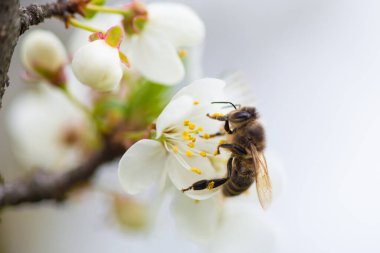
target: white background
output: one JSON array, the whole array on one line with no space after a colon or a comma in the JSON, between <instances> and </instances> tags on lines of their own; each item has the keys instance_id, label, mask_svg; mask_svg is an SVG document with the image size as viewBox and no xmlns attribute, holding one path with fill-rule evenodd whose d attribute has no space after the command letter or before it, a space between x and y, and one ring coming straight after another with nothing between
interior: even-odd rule
<instances>
[{"instance_id":1,"label":"white background","mask_svg":"<svg viewBox=\"0 0 380 253\"><path fill-rule=\"evenodd\" d=\"M226 70L242 70L252 85L258 108L266 124L269 150L281 157L287 180L286 188L283 195L271 208L268 215L283 233L279 253L310 252L380 252L380 197L380 70L380 0L291 0L287 1L275 0L209 0L183 1L194 8L204 20L207 28L203 65L205 76L216 77ZM57 213L47 208L7 211L0 226L0 252L3 245L5 252L42 252L43 246L34 246L31 233L26 232L25 224L36 233L43 230L37 238L52 238L55 232L57 242L45 247L46 252L106 252L140 252L144 249L148 252L195 252L196 248L183 240L175 242L170 237L175 233L170 230L166 236L158 237L143 245L141 238L134 241L102 227L94 227L93 224L100 224L93 208L86 208L83 203L81 207L73 206L71 211ZM13 85L6 94L6 102L21 88L16 75L19 67L16 56L12 68ZM2 132L1 165L10 168L13 163L8 159L7 146ZM79 244L74 243L78 237L77 232L90 239ZM83 216L83 212L88 217L86 221L66 222ZM48 21L56 28L61 27L61 23ZM60 226L58 219L66 221L65 226ZM61 239L61 250L57 248ZM31 241L25 246L28 237Z\"/></svg>"}]
</instances>

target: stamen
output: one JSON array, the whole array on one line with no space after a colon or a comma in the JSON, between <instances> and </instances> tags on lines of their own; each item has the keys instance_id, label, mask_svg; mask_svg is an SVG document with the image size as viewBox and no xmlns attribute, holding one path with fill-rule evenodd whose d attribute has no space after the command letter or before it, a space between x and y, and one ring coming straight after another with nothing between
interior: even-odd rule
<instances>
[{"instance_id":1,"label":"stamen","mask_svg":"<svg viewBox=\"0 0 380 253\"><path fill-rule=\"evenodd\" d=\"M187 145L188 147L193 148L195 147L195 143L193 142L189 142Z\"/></svg>"},{"instance_id":2,"label":"stamen","mask_svg":"<svg viewBox=\"0 0 380 253\"><path fill-rule=\"evenodd\" d=\"M178 146L174 145L172 148L173 152L176 154L177 154L179 150Z\"/></svg>"},{"instance_id":3,"label":"stamen","mask_svg":"<svg viewBox=\"0 0 380 253\"><path fill-rule=\"evenodd\" d=\"M215 156L219 155L218 150L215 150L214 155Z\"/></svg>"},{"instance_id":4,"label":"stamen","mask_svg":"<svg viewBox=\"0 0 380 253\"><path fill-rule=\"evenodd\" d=\"M188 54L189 53L185 50L179 50L178 52L178 56L181 58L185 58Z\"/></svg>"},{"instance_id":5,"label":"stamen","mask_svg":"<svg viewBox=\"0 0 380 253\"><path fill-rule=\"evenodd\" d=\"M212 181L208 183L207 187L210 191L211 190L214 188L215 183L216 182Z\"/></svg>"},{"instance_id":6,"label":"stamen","mask_svg":"<svg viewBox=\"0 0 380 253\"><path fill-rule=\"evenodd\" d=\"M182 135L184 140L191 140L191 137L187 131L184 131Z\"/></svg>"},{"instance_id":7,"label":"stamen","mask_svg":"<svg viewBox=\"0 0 380 253\"><path fill-rule=\"evenodd\" d=\"M208 139L210 138L210 135L208 133L204 133L203 136L203 138Z\"/></svg>"},{"instance_id":8,"label":"stamen","mask_svg":"<svg viewBox=\"0 0 380 253\"><path fill-rule=\"evenodd\" d=\"M199 169L195 167L193 167L192 166L191 171L199 175L202 174L202 171Z\"/></svg>"},{"instance_id":9,"label":"stamen","mask_svg":"<svg viewBox=\"0 0 380 253\"><path fill-rule=\"evenodd\" d=\"M194 105L198 105L199 103L198 99L197 101L196 99L193 103Z\"/></svg>"},{"instance_id":10,"label":"stamen","mask_svg":"<svg viewBox=\"0 0 380 253\"><path fill-rule=\"evenodd\" d=\"M187 149L186 154L188 157L192 157L193 155L194 154L190 151L188 150Z\"/></svg>"},{"instance_id":11,"label":"stamen","mask_svg":"<svg viewBox=\"0 0 380 253\"><path fill-rule=\"evenodd\" d=\"M220 140L219 143L219 145L225 144L227 142L224 140Z\"/></svg>"},{"instance_id":12,"label":"stamen","mask_svg":"<svg viewBox=\"0 0 380 253\"><path fill-rule=\"evenodd\" d=\"M195 205L196 204L200 203L200 200L194 200Z\"/></svg>"},{"instance_id":13,"label":"stamen","mask_svg":"<svg viewBox=\"0 0 380 253\"><path fill-rule=\"evenodd\" d=\"M194 123L189 123L188 126L190 130L194 130L196 126Z\"/></svg>"},{"instance_id":14,"label":"stamen","mask_svg":"<svg viewBox=\"0 0 380 253\"><path fill-rule=\"evenodd\" d=\"M184 126L188 126L190 122L190 120L186 120L188 119L184 120Z\"/></svg>"},{"instance_id":15,"label":"stamen","mask_svg":"<svg viewBox=\"0 0 380 253\"><path fill-rule=\"evenodd\" d=\"M200 154L202 157L206 157L207 155L208 154L204 151L201 151Z\"/></svg>"},{"instance_id":16,"label":"stamen","mask_svg":"<svg viewBox=\"0 0 380 253\"><path fill-rule=\"evenodd\" d=\"M203 130L203 128L202 127L198 127L197 131L200 132L204 131Z\"/></svg>"},{"instance_id":17,"label":"stamen","mask_svg":"<svg viewBox=\"0 0 380 253\"><path fill-rule=\"evenodd\" d=\"M193 142L196 142L196 138L192 136L190 136L190 140Z\"/></svg>"}]
</instances>

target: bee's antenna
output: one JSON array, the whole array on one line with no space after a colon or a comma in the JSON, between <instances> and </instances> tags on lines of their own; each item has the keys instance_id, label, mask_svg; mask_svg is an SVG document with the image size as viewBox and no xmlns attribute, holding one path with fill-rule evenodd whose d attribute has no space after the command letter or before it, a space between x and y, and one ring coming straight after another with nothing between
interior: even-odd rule
<instances>
[{"instance_id":1,"label":"bee's antenna","mask_svg":"<svg viewBox=\"0 0 380 253\"><path fill-rule=\"evenodd\" d=\"M231 103L233 102L221 101L217 101L219 102L213 102L210 104L229 104L235 108L233 109L237 109L235 105L236 104Z\"/></svg>"}]
</instances>

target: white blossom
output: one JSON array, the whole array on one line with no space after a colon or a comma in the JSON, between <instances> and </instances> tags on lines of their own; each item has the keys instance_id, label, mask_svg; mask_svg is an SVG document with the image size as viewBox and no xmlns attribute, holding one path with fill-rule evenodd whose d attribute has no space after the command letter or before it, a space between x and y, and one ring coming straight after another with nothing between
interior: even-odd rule
<instances>
[{"instance_id":1,"label":"white blossom","mask_svg":"<svg viewBox=\"0 0 380 253\"><path fill-rule=\"evenodd\" d=\"M7 110L7 131L9 135L13 152L25 169L40 168L50 170L61 170L70 169L79 165L84 158L92 141L94 141L94 130L88 120L87 116L70 102L59 90L46 84L42 83L37 85L36 89L29 90L18 96L10 105Z\"/></svg>"},{"instance_id":2,"label":"white blossom","mask_svg":"<svg viewBox=\"0 0 380 253\"><path fill-rule=\"evenodd\" d=\"M126 37L125 44L126 53L132 64L139 71L148 79L157 82L168 85L180 82L184 76L184 67L178 54L179 49L193 47L198 45L202 42L205 35L205 30L203 22L193 10L183 4L173 3L155 3L147 5L148 18L142 31Z\"/></svg>"},{"instance_id":3,"label":"white blossom","mask_svg":"<svg viewBox=\"0 0 380 253\"><path fill-rule=\"evenodd\" d=\"M80 82L99 91L111 91L117 89L121 80L123 73L118 49L110 46L103 40L96 40L80 48L75 54L72 62L72 66L74 73Z\"/></svg>"},{"instance_id":4,"label":"white blossom","mask_svg":"<svg viewBox=\"0 0 380 253\"><path fill-rule=\"evenodd\" d=\"M219 177L225 173L225 171L216 171L211 162L209 157L213 157L219 140L216 138L209 139L210 134L217 132L221 128L221 123L206 117L207 113L213 110L211 103L217 99L223 99L223 94L224 82L217 79L206 79L196 81L180 90L173 98L160 115L157 120L156 124L157 140L142 140L133 145L124 155L121 159L119 165L119 178L122 185L127 193L134 194L139 192L147 188L156 182L161 182L168 176L177 189L181 190L191 185L195 182L204 179L208 179ZM209 198L218 191L215 189L206 189L199 191L188 191L184 193L190 197L196 199L202 199Z\"/></svg>"},{"instance_id":5,"label":"white blossom","mask_svg":"<svg viewBox=\"0 0 380 253\"><path fill-rule=\"evenodd\" d=\"M42 30L35 30L28 32L21 46L21 55L22 61L27 70L33 73L43 75L54 75L58 73L64 66L68 60L65 48L61 42L53 32Z\"/></svg>"}]
</instances>

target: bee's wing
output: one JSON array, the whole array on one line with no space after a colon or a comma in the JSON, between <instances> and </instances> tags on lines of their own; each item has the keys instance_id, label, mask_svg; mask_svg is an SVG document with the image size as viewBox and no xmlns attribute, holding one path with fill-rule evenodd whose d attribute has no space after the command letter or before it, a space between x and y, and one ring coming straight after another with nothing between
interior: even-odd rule
<instances>
[{"instance_id":1,"label":"bee's wing","mask_svg":"<svg viewBox=\"0 0 380 253\"><path fill-rule=\"evenodd\" d=\"M255 168L256 174L256 179L255 177L256 184L256 188L259 200L262 207L264 209L268 208L271 203L272 199L272 191L271 182L269 177L267 165L265 157L263 153L262 152L258 152L255 146L251 144L251 150Z\"/></svg>"}]
</instances>

